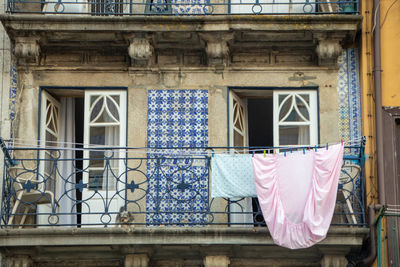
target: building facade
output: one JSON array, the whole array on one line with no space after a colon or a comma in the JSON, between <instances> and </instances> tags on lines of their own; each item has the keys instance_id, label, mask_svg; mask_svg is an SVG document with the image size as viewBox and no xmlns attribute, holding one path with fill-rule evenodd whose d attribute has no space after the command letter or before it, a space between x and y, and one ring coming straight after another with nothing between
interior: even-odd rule
<instances>
[{"instance_id":1,"label":"building facade","mask_svg":"<svg viewBox=\"0 0 400 267\"><path fill-rule=\"evenodd\" d=\"M12 73L9 113L12 122L4 150L6 154L3 181L1 245L3 263L13 266L122 266L345 266L359 259L362 244L368 233L365 217L364 149L361 119L361 93L357 36L362 26L357 4L304 2L257 3L168 1L130 2L25 2L10 0L1 21L11 41L13 57L10 61ZM326 240L310 248L294 252L274 245L263 220L257 200L249 197L241 199L211 198L210 162L216 153L249 153L249 146L269 153L308 148L336 143L346 141L346 147L334 218Z\"/></svg>"},{"instance_id":2,"label":"building facade","mask_svg":"<svg viewBox=\"0 0 400 267\"><path fill-rule=\"evenodd\" d=\"M398 133L399 117L399 101L398 96L399 90L396 85L397 78L395 74L399 66L394 48L399 42L397 26L399 22L396 13L399 9L395 1L366 1L362 8L364 16L362 38L362 70L363 104L363 116L365 135L369 135L372 142L366 148L366 154L369 154L369 163L366 163L366 172L370 173L366 178L371 186L367 189L370 193L367 201L369 205L373 205L376 209L381 211L377 217L377 250L378 258L376 264L380 266L399 266L399 212L398 208L399 202L399 185L398 162L399 137ZM376 14L375 20L372 14Z\"/></svg>"}]
</instances>

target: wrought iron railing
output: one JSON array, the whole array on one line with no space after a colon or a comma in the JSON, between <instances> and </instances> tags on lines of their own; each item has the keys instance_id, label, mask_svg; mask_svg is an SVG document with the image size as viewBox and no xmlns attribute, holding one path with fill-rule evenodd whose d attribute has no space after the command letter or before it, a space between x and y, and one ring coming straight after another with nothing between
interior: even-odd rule
<instances>
[{"instance_id":1,"label":"wrought iron railing","mask_svg":"<svg viewBox=\"0 0 400 267\"><path fill-rule=\"evenodd\" d=\"M210 198L210 163L215 152L227 151L227 147L221 148L139 149L129 148L91 149L89 158L83 158L82 149L72 150L57 148L25 148L19 147L6 149L10 156L5 158L4 165L1 214L1 223L3 227L32 227L43 226L76 227L95 226L99 227L120 226L127 227L138 226L204 226L208 225L241 226L265 226L261 211L257 199L253 199L252 207L248 208L244 203L250 199L236 199ZM331 224L365 226L363 165L364 145L346 146L340 179L335 214ZM236 152L240 149L234 148ZM248 149L239 148L244 151Z\"/></svg>"},{"instance_id":2,"label":"wrought iron railing","mask_svg":"<svg viewBox=\"0 0 400 267\"><path fill-rule=\"evenodd\" d=\"M311 14L357 14L359 10L358 0L251 0L79 0L75 1L69 0L8 0L7 12L13 13L54 14L84 14L96 16L108 16L112 15L116 16L137 15L216 15L239 14L294 14L298 15Z\"/></svg>"}]
</instances>

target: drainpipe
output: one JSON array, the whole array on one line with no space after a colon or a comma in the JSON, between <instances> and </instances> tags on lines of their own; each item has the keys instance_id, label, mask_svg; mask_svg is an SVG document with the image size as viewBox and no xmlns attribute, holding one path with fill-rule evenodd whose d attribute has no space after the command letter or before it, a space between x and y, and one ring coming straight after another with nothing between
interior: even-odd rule
<instances>
[{"instance_id":1,"label":"drainpipe","mask_svg":"<svg viewBox=\"0 0 400 267\"><path fill-rule=\"evenodd\" d=\"M380 26L380 4L380 0L373 0L373 14L377 14L375 19L376 23L373 39L374 39L374 77L375 99L376 134L377 163L378 175L379 204L375 205L371 205L368 207L369 213L370 241L370 252L368 256L356 264L356 267L371 266L375 260L377 253L376 227L375 222L375 211L381 209L385 202L384 176L383 145L383 133L382 110L381 73L381 65Z\"/></svg>"}]
</instances>

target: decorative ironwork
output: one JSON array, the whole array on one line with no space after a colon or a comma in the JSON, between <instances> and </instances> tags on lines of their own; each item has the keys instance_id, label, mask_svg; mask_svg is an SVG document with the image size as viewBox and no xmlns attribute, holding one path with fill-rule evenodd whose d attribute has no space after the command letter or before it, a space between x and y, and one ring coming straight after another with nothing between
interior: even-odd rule
<instances>
[{"instance_id":1,"label":"decorative ironwork","mask_svg":"<svg viewBox=\"0 0 400 267\"><path fill-rule=\"evenodd\" d=\"M89 167L82 169L84 160L90 162L97 159L79 157L66 159L61 156L67 150L60 148L8 148L17 164L13 166L7 164L10 159L5 156L2 194L1 221L3 227L67 226L80 227L94 226L101 227L120 226L121 211L127 212L134 220L123 225L135 226L192 226L223 225L230 226L237 224L244 226L265 226L260 207L255 199L253 199L253 210L243 207L241 200L211 199L208 194L209 178L212 155L220 149L227 151L228 147L210 148L154 149L144 152L140 149L126 148L112 148L104 153L103 170L96 173L98 181L90 180L86 184L82 178L89 171ZM364 145L347 146L341 174L335 213L332 224L365 226L363 165ZM231 221L231 216L253 216L253 221L239 224L237 220ZM49 161L51 168L45 172L39 167ZM40 158L44 149L51 157ZM115 161L123 163L119 169L115 169ZM241 149L246 152L249 148L234 147L235 152ZM66 164L72 170L65 175ZM239 209L231 210L232 205L239 205ZM105 186L107 181L117 186ZM67 203L69 208L64 208ZM297 147L292 149L304 149Z\"/></svg>"},{"instance_id":2,"label":"decorative ironwork","mask_svg":"<svg viewBox=\"0 0 400 267\"><path fill-rule=\"evenodd\" d=\"M143 1L121 0L79 0L75 1L61 0L8 0L7 8L7 12L12 13L35 13L58 14L83 14L103 16L108 15L209 15L246 14L296 14L300 15L309 14L359 14L359 0L276 0L272 1L264 0L226 0L222 1L212 0L149 0Z\"/></svg>"}]
</instances>

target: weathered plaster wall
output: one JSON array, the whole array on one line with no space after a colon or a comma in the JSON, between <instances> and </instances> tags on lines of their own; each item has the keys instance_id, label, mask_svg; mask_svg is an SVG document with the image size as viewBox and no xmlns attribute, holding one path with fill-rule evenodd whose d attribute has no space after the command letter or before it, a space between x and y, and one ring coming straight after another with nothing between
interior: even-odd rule
<instances>
[{"instance_id":1,"label":"weathered plaster wall","mask_svg":"<svg viewBox=\"0 0 400 267\"><path fill-rule=\"evenodd\" d=\"M156 71L102 72L54 71L30 70L20 71L20 81L19 85L23 95L18 105L18 121L17 138L29 140L34 144L37 137L38 113L38 102L39 86L100 87L105 86L110 87L119 86L128 88L128 147L147 147L147 90L154 89L209 89L209 146L227 146L227 86L288 87L300 88L304 86L319 86L320 135L322 143L338 141L339 135L337 124L338 119L336 82L337 84L337 71L323 68L291 69L278 68L274 69L231 69L219 72L209 69L202 69L198 68L178 71L174 70ZM144 191L136 190L128 195L128 199L139 199L138 205L132 204L127 208L134 211L145 210L145 202ZM226 205L225 201L219 200L212 205L213 210L223 211ZM144 181L146 177L128 175L128 183L134 178L136 184ZM140 160L130 160L128 163L129 167L136 167L140 165ZM226 215L222 215L214 217L214 222L226 221ZM145 216L135 215L135 222L145 222ZM140 171L146 171L146 162L141 162ZM142 154L135 154L135 156L146 156L144 150Z\"/></svg>"},{"instance_id":2,"label":"weathered plaster wall","mask_svg":"<svg viewBox=\"0 0 400 267\"><path fill-rule=\"evenodd\" d=\"M147 108L147 89L209 89L209 140L211 146L227 146L227 131L226 118L227 104L226 87L233 86L278 87L288 87L299 88L303 86L318 86L319 90L320 132L321 142L336 142L339 138L337 124L332 122L338 122L337 101L337 71L320 68L290 69L286 68L266 69L232 69L220 72L201 68L189 70L144 71L116 72L100 72L38 71L33 73L36 96L32 95L33 91L26 92L22 95L34 100L37 99L38 86L112 86L121 86L128 87L128 111L128 146L146 146ZM20 131L20 136L37 131L34 118L29 118L23 124L25 129ZM30 102L27 107L23 107L25 116L27 110L33 109L33 112L28 112L29 116L37 116L34 110L38 105ZM29 82L20 82L30 91ZM24 79L30 79L29 74L24 74Z\"/></svg>"}]
</instances>

